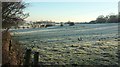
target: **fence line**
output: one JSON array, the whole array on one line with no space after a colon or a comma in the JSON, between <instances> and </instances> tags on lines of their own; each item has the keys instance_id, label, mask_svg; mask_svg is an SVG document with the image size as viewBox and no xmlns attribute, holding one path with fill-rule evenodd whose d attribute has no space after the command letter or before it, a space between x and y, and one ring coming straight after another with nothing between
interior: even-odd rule
<instances>
[{"instance_id":1,"label":"fence line","mask_svg":"<svg viewBox=\"0 0 120 67\"><path fill-rule=\"evenodd\" d=\"M38 60L39 62L39 52L35 52L34 55L34 62L32 64L30 60L31 60L31 56L32 52L31 49L27 49L25 54L24 59L25 59L23 63L23 66L26 67L32 66L35 67L39 65L38 62L39 64Z\"/></svg>"}]
</instances>

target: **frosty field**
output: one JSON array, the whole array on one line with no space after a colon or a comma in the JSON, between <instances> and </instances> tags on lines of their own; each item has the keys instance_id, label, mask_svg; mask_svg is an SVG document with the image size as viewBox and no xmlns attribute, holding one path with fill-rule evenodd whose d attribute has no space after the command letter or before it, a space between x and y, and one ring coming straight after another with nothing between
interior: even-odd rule
<instances>
[{"instance_id":1,"label":"frosty field","mask_svg":"<svg viewBox=\"0 0 120 67\"><path fill-rule=\"evenodd\" d=\"M45 28L27 29L11 30L12 33L11 33L14 39L17 40L22 43L25 48L29 48L33 50L34 51L38 51L40 54L39 58L39 62L49 65L52 64L56 64L63 65L68 64L85 65L117 65L118 63L118 53L117 55L118 49L118 42L120 39L118 35L118 24L116 23L107 23L105 24L76 24L73 26L64 25L63 27L57 26L56 26Z\"/></svg>"}]
</instances>

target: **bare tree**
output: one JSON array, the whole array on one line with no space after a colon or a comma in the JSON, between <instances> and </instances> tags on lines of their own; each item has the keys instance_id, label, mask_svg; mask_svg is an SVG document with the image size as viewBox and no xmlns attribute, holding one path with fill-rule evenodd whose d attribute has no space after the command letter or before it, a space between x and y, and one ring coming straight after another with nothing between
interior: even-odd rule
<instances>
[{"instance_id":1,"label":"bare tree","mask_svg":"<svg viewBox=\"0 0 120 67\"><path fill-rule=\"evenodd\" d=\"M2 28L6 29L7 32L11 26L15 26L24 21L24 19L28 17L30 15L28 13L24 13L24 11L23 11L27 6L27 4L22 2L2 2Z\"/></svg>"}]
</instances>

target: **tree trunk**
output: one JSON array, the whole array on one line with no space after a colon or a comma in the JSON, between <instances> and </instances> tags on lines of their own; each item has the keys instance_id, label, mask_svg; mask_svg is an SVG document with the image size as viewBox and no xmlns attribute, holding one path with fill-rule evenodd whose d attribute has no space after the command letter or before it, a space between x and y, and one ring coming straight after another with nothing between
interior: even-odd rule
<instances>
[{"instance_id":1,"label":"tree trunk","mask_svg":"<svg viewBox=\"0 0 120 67\"><path fill-rule=\"evenodd\" d=\"M9 63L9 44L11 37L9 32L3 31L2 34L2 64L6 64Z\"/></svg>"}]
</instances>

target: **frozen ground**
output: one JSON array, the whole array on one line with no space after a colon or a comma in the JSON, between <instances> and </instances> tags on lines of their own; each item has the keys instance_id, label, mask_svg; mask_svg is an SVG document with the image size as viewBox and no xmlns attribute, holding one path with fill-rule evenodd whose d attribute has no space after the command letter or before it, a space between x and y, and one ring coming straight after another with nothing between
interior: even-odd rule
<instances>
[{"instance_id":1,"label":"frozen ground","mask_svg":"<svg viewBox=\"0 0 120 67\"><path fill-rule=\"evenodd\" d=\"M61 65L68 64L87 65L102 65L100 64L107 65L117 65L118 60L117 56L118 58L117 50L118 52L118 43L120 35L119 37L118 34L118 24L116 23L112 23L108 24L77 24L73 26L70 26L66 25L62 27L58 26L56 26L45 28L29 29L11 30L13 37L13 38L18 40L25 45L22 45L27 48L31 48L34 51L39 51L40 53L39 61L42 63L47 64L57 64Z\"/></svg>"}]
</instances>

